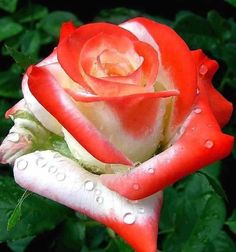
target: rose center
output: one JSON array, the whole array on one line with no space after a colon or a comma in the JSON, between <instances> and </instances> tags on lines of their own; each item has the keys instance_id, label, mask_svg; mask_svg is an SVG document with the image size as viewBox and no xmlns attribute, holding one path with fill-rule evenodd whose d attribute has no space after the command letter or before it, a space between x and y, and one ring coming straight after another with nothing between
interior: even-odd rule
<instances>
[{"instance_id":1,"label":"rose center","mask_svg":"<svg viewBox=\"0 0 236 252\"><path fill-rule=\"evenodd\" d=\"M104 50L98 57L98 63L103 70L107 75L108 76L126 76L130 74L134 71L136 70L136 66L133 66L129 60L123 55L115 50Z\"/></svg>"}]
</instances>

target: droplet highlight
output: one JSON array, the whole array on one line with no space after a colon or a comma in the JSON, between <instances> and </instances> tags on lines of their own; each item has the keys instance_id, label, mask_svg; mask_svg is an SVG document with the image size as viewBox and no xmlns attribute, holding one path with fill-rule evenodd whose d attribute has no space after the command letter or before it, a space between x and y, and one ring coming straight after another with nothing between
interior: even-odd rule
<instances>
[{"instance_id":1,"label":"droplet highlight","mask_svg":"<svg viewBox=\"0 0 236 252\"><path fill-rule=\"evenodd\" d=\"M130 225L135 223L136 219L135 215L131 213L126 213L123 217L123 219L124 223Z\"/></svg>"},{"instance_id":2,"label":"droplet highlight","mask_svg":"<svg viewBox=\"0 0 236 252\"><path fill-rule=\"evenodd\" d=\"M143 207L141 207L138 209L138 213L143 214L144 214L145 211Z\"/></svg>"},{"instance_id":3,"label":"droplet highlight","mask_svg":"<svg viewBox=\"0 0 236 252\"><path fill-rule=\"evenodd\" d=\"M16 143L20 140L20 137L18 133L14 132L10 133L7 137L7 140L11 142Z\"/></svg>"},{"instance_id":4,"label":"droplet highlight","mask_svg":"<svg viewBox=\"0 0 236 252\"><path fill-rule=\"evenodd\" d=\"M51 174L55 174L57 172L57 168L53 166L51 166L48 168L48 172Z\"/></svg>"},{"instance_id":5,"label":"droplet highlight","mask_svg":"<svg viewBox=\"0 0 236 252\"><path fill-rule=\"evenodd\" d=\"M199 95L200 93L200 91L198 87L196 90L196 94Z\"/></svg>"},{"instance_id":6,"label":"droplet highlight","mask_svg":"<svg viewBox=\"0 0 236 252\"><path fill-rule=\"evenodd\" d=\"M136 189L136 191L140 189L140 185L136 183L134 184L132 185L134 186L132 186L135 191Z\"/></svg>"},{"instance_id":7,"label":"droplet highlight","mask_svg":"<svg viewBox=\"0 0 236 252\"><path fill-rule=\"evenodd\" d=\"M198 107L194 108L194 112L197 114L200 114L202 111L202 109Z\"/></svg>"},{"instance_id":8,"label":"droplet highlight","mask_svg":"<svg viewBox=\"0 0 236 252\"><path fill-rule=\"evenodd\" d=\"M96 198L96 202L99 204L102 204L104 200L102 196L101 198L100 196Z\"/></svg>"},{"instance_id":9,"label":"droplet highlight","mask_svg":"<svg viewBox=\"0 0 236 252\"><path fill-rule=\"evenodd\" d=\"M47 165L47 161L42 157L38 157L36 161L36 165L41 168L45 167Z\"/></svg>"},{"instance_id":10,"label":"droplet highlight","mask_svg":"<svg viewBox=\"0 0 236 252\"><path fill-rule=\"evenodd\" d=\"M155 172L154 168L148 168L147 172L150 174L154 174Z\"/></svg>"},{"instance_id":11,"label":"droplet highlight","mask_svg":"<svg viewBox=\"0 0 236 252\"><path fill-rule=\"evenodd\" d=\"M23 159L21 161L20 159L17 163L17 167L19 170L23 170L27 168L28 164L28 161L27 161Z\"/></svg>"},{"instance_id":12,"label":"droplet highlight","mask_svg":"<svg viewBox=\"0 0 236 252\"><path fill-rule=\"evenodd\" d=\"M204 64L202 64L199 69L199 73L202 75L205 75L208 71L208 67Z\"/></svg>"},{"instance_id":13,"label":"droplet highlight","mask_svg":"<svg viewBox=\"0 0 236 252\"><path fill-rule=\"evenodd\" d=\"M214 144L215 143L211 140L207 140L207 142L206 140L204 146L209 149L213 148Z\"/></svg>"},{"instance_id":14,"label":"droplet highlight","mask_svg":"<svg viewBox=\"0 0 236 252\"><path fill-rule=\"evenodd\" d=\"M93 181L87 180L89 181L86 181L84 185L86 190L88 191L92 191L95 187L95 183Z\"/></svg>"},{"instance_id":15,"label":"droplet highlight","mask_svg":"<svg viewBox=\"0 0 236 252\"><path fill-rule=\"evenodd\" d=\"M56 178L58 181L64 181L66 177L67 176L63 173L57 173Z\"/></svg>"}]
</instances>

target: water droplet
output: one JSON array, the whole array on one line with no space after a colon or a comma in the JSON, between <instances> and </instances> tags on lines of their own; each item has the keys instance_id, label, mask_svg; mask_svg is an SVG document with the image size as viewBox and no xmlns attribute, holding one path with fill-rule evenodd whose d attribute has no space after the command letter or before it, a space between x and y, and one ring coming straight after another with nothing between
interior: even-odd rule
<instances>
[{"instance_id":1,"label":"water droplet","mask_svg":"<svg viewBox=\"0 0 236 252\"><path fill-rule=\"evenodd\" d=\"M140 189L140 185L136 183L134 184L133 185L133 189L137 191L138 190Z\"/></svg>"},{"instance_id":2,"label":"water droplet","mask_svg":"<svg viewBox=\"0 0 236 252\"><path fill-rule=\"evenodd\" d=\"M95 195L99 196L101 194L101 190L97 189L95 191Z\"/></svg>"},{"instance_id":3,"label":"water droplet","mask_svg":"<svg viewBox=\"0 0 236 252\"><path fill-rule=\"evenodd\" d=\"M135 215L134 215L131 213L127 213L123 216L123 220L125 224L129 224L130 225L134 223L136 219Z\"/></svg>"},{"instance_id":4,"label":"water droplet","mask_svg":"<svg viewBox=\"0 0 236 252\"><path fill-rule=\"evenodd\" d=\"M141 207L138 209L138 213L143 214L144 214L145 211L143 207Z\"/></svg>"},{"instance_id":5,"label":"water droplet","mask_svg":"<svg viewBox=\"0 0 236 252\"><path fill-rule=\"evenodd\" d=\"M148 168L147 172L150 174L154 174L155 172L154 168Z\"/></svg>"},{"instance_id":6,"label":"water droplet","mask_svg":"<svg viewBox=\"0 0 236 252\"><path fill-rule=\"evenodd\" d=\"M7 136L7 140L11 142L16 143L20 140L20 138L19 134L15 132L12 132Z\"/></svg>"},{"instance_id":7,"label":"water droplet","mask_svg":"<svg viewBox=\"0 0 236 252\"><path fill-rule=\"evenodd\" d=\"M199 95L200 93L200 91L198 87L196 90L196 94Z\"/></svg>"},{"instance_id":8,"label":"water droplet","mask_svg":"<svg viewBox=\"0 0 236 252\"><path fill-rule=\"evenodd\" d=\"M194 112L197 114L200 114L202 111L202 109L198 107L194 108Z\"/></svg>"},{"instance_id":9,"label":"water droplet","mask_svg":"<svg viewBox=\"0 0 236 252\"><path fill-rule=\"evenodd\" d=\"M48 172L51 174L53 174L57 172L57 168L53 166L51 166L48 168Z\"/></svg>"},{"instance_id":10,"label":"water droplet","mask_svg":"<svg viewBox=\"0 0 236 252\"><path fill-rule=\"evenodd\" d=\"M210 149L214 146L214 142L211 140L207 140L204 145L206 148Z\"/></svg>"},{"instance_id":11,"label":"water droplet","mask_svg":"<svg viewBox=\"0 0 236 252\"><path fill-rule=\"evenodd\" d=\"M97 196L96 201L98 204L102 204L104 199L102 198L104 197L98 197Z\"/></svg>"},{"instance_id":12,"label":"water droplet","mask_svg":"<svg viewBox=\"0 0 236 252\"><path fill-rule=\"evenodd\" d=\"M206 65L202 64L199 69L199 73L202 75L205 75L208 71L208 67Z\"/></svg>"},{"instance_id":13,"label":"water droplet","mask_svg":"<svg viewBox=\"0 0 236 252\"><path fill-rule=\"evenodd\" d=\"M58 181L62 181L65 180L66 176L64 173L57 173L56 178Z\"/></svg>"},{"instance_id":14,"label":"water droplet","mask_svg":"<svg viewBox=\"0 0 236 252\"><path fill-rule=\"evenodd\" d=\"M89 181L86 181L84 185L86 190L91 191L94 189L95 185L93 181L87 180Z\"/></svg>"},{"instance_id":15,"label":"water droplet","mask_svg":"<svg viewBox=\"0 0 236 252\"><path fill-rule=\"evenodd\" d=\"M38 157L36 161L36 165L40 167L41 168L45 167L47 165L47 161L42 157Z\"/></svg>"},{"instance_id":16,"label":"water droplet","mask_svg":"<svg viewBox=\"0 0 236 252\"><path fill-rule=\"evenodd\" d=\"M27 168L28 164L28 161L27 161L23 159L21 161L20 159L17 163L17 167L19 170L23 170Z\"/></svg>"}]
</instances>

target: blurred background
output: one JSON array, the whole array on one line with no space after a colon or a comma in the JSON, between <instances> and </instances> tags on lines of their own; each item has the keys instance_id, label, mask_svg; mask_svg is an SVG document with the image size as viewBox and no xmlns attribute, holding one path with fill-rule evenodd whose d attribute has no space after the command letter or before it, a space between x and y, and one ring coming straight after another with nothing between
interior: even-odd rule
<instances>
[{"instance_id":1,"label":"blurred background","mask_svg":"<svg viewBox=\"0 0 236 252\"><path fill-rule=\"evenodd\" d=\"M235 104L236 98L236 0L230 0L208 0L194 1L182 0L172 1L168 0L162 1L134 0L124 1L86 1L58 1L36 0L27 1L19 0L0 0L0 140L2 141L13 123L4 119L4 112L17 102L22 96L20 89L21 78L27 66L38 61L48 55L57 44L60 26L62 22L71 20L78 25L89 22L100 21L119 23L136 16L145 16L169 25L179 33L191 49L203 49L206 54L219 62L220 67L213 80L214 86L229 100ZM223 160L203 169L201 173L194 174L170 187L165 190L165 197L160 226L159 243L160 250L166 252L236 252L236 171L235 166L236 152L235 148L230 156ZM36 195L24 195L24 191L17 186L12 178L11 168L5 165L0 165L0 251L12 251L16 252L31 251L65 251L100 252L132 251L133 250L110 230L91 220L86 217ZM236 136L236 116L235 111L229 123L223 131Z\"/></svg>"}]
</instances>

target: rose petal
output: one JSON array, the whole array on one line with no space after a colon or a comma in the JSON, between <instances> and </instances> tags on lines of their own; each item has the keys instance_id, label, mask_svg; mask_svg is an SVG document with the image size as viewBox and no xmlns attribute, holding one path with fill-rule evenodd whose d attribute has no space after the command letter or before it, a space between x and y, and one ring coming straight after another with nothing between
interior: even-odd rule
<instances>
[{"instance_id":1,"label":"rose petal","mask_svg":"<svg viewBox=\"0 0 236 252\"><path fill-rule=\"evenodd\" d=\"M99 33L98 35L90 39L84 46L81 51L79 62L81 66L79 71L90 87L97 95L104 96L113 96L126 95L148 91L153 91L153 88L149 89L143 87L151 87L154 85L157 78L158 66L158 56L155 50L151 46L146 43L139 41L132 42L126 38L118 38L118 37ZM119 74L125 76L115 76L109 77L109 73L106 73L105 68L103 71L102 63L97 60L98 55L102 56L106 50L115 50L118 52L112 54L109 59L106 52L106 62L111 62L116 61L115 57L118 57L120 52L129 62L130 68L134 68L131 73L129 68L126 73ZM109 63L114 67L109 70L112 71L122 71L122 68L125 72L125 67L118 69L113 69L116 65ZM137 55L143 59L141 64L137 62ZM121 59L117 59L117 62L121 64L125 60ZM100 76L96 76L97 73ZM126 85L131 84L133 85Z\"/></svg>"},{"instance_id":2,"label":"rose petal","mask_svg":"<svg viewBox=\"0 0 236 252\"><path fill-rule=\"evenodd\" d=\"M101 184L99 176L90 173L86 171L75 162L52 151L45 151L41 152L37 152L26 155L17 159L15 163L14 172L15 179L18 184L27 189L34 192L63 204L77 211L81 212L111 228L125 239L136 251L143 252L156 252L157 227L162 199L161 192L150 197L137 201L129 201L118 194L109 190Z\"/></svg>"},{"instance_id":3,"label":"rose petal","mask_svg":"<svg viewBox=\"0 0 236 252\"><path fill-rule=\"evenodd\" d=\"M94 156L101 161L108 163L117 163L129 165L133 163L129 160L107 140L103 137L97 129L86 119L73 102L70 98L60 86L52 75L44 68L33 67L29 76L29 86L30 90L36 99L63 125L86 150Z\"/></svg>"},{"instance_id":4,"label":"rose petal","mask_svg":"<svg viewBox=\"0 0 236 252\"><path fill-rule=\"evenodd\" d=\"M168 98L178 94L178 92L174 90L170 91L164 91L156 93L136 94L127 96L117 97L98 97L89 95L87 96L82 93L67 90L70 95L77 101L79 101L78 106L80 110L96 127L102 134L129 158L135 162L142 162L153 156L153 155L157 150L163 138L164 118L166 111L166 104L171 101Z\"/></svg>"},{"instance_id":5,"label":"rose petal","mask_svg":"<svg viewBox=\"0 0 236 252\"><path fill-rule=\"evenodd\" d=\"M145 18L134 18L120 25L122 27L133 33L140 40L150 44L156 49L159 55L159 69L157 81L166 87L166 89L178 89L180 93L175 103L173 113L173 117L169 131L171 137L176 131L177 127L186 117L189 113L195 99L197 86L196 84L197 78L195 65L190 51L185 43L174 30L167 26Z\"/></svg>"},{"instance_id":6,"label":"rose petal","mask_svg":"<svg viewBox=\"0 0 236 252\"><path fill-rule=\"evenodd\" d=\"M72 22L70 21L68 22L66 22L62 24L60 32L60 38L59 43L60 43L66 38L73 33L76 29L76 28Z\"/></svg>"},{"instance_id":7,"label":"rose petal","mask_svg":"<svg viewBox=\"0 0 236 252\"><path fill-rule=\"evenodd\" d=\"M91 38L95 36L100 33L103 33L109 35L115 34L117 36L125 37L130 40L133 41L137 40L137 38L129 32L115 25L110 24L106 23L96 23L84 25L76 29L76 31L69 36L68 39L63 40L58 47L58 59L61 65L65 71L73 80L81 85L86 89L92 92L92 90L84 79L79 68L78 61L80 58L80 54L85 42L86 42Z\"/></svg>"},{"instance_id":8,"label":"rose petal","mask_svg":"<svg viewBox=\"0 0 236 252\"><path fill-rule=\"evenodd\" d=\"M212 79L215 72L217 71L218 67L218 63L214 60L209 59L202 51L203 50L195 50L197 51L192 51L192 54L198 68L198 72L199 78L198 82L200 86L204 86L206 90L209 101L210 106L220 126L223 127L229 120L231 116L233 109L233 104L228 101L217 91L212 84Z\"/></svg>"},{"instance_id":9,"label":"rose petal","mask_svg":"<svg viewBox=\"0 0 236 252\"><path fill-rule=\"evenodd\" d=\"M132 170L128 173L124 175L102 175L102 182L109 188L130 199L139 199L145 197L165 188L180 179L208 165L229 155L232 149L234 138L231 136L223 134L208 104L208 97L203 85L200 85L200 92L198 96L198 100L190 115L182 126L175 142L173 141L171 146L161 153ZM134 190L133 185L138 184L140 185L139 190Z\"/></svg>"},{"instance_id":10,"label":"rose petal","mask_svg":"<svg viewBox=\"0 0 236 252\"><path fill-rule=\"evenodd\" d=\"M22 110L26 110L25 104L25 100L23 99L20 100L20 101L16 103L13 107L8 110L5 114L6 119L9 119L11 115L15 114L17 111Z\"/></svg>"}]
</instances>

